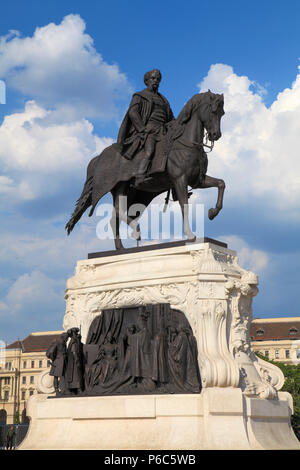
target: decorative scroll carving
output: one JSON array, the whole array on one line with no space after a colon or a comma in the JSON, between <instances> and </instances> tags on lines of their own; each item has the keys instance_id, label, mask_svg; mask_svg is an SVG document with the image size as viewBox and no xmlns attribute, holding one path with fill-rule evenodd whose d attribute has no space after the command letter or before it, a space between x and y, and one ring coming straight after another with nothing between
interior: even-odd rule
<instances>
[{"instance_id":1,"label":"decorative scroll carving","mask_svg":"<svg viewBox=\"0 0 300 470\"><path fill-rule=\"evenodd\" d=\"M237 387L239 380L239 371L228 348L226 336L227 302L223 300L198 300L198 344L201 373L203 387L229 387L227 386Z\"/></svg>"},{"instance_id":2,"label":"decorative scroll carving","mask_svg":"<svg viewBox=\"0 0 300 470\"><path fill-rule=\"evenodd\" d=\"M239 386L247 396L257 396L261 398L273 399L277 397L277 391L282 387L284 379L283 375L280 369L262 360L258 359L252 351L249 334L251 318L252 318L252 297L256 295L258 291L256 286L257 282L257 276L253 273L244 271L241 279L228 281L225 287L226 292L229 297L229 307L231 314L230 337L229 347L240 369L240 379Z\"/></svg>"}]
</instances>

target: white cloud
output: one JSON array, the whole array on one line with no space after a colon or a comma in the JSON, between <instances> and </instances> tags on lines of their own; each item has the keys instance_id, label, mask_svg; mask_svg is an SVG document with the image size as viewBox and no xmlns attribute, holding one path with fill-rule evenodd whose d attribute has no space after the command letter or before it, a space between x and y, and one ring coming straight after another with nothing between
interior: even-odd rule
<instances>
[{"instance_id":1,"label":"white cloud","mask_svg":"<svg viewBox=\"0 0 300 470\"><path fill-rule=\"evenodd\" d=\"M72 182L81 181L90 159L114 141L108 137L100 137L95 134L93 125L86 117L120 120L120 116L118 106L131 91L126 76L120 72L117 65L106 63L94 47L92 38L85 31L85 24L79 15L67 15L60 24L51 23L36 29L32 37L22 37L16 30L0 38L0 76L5 79L8 88L14 88L24 94L27 100L24 110L5 116L0 128L0 165L2 169L0 180L1 203L6 207L16 203L48 197L63 192Z\"/></svg>"},{"instance_id":2,"label":"white cloud","mask_svg":"<svg viewBox=\"0 0 300 470\"><path fill-rule=\"evenodd\" d=\"M86 166L91 158L113 142L111 138L100 138L94 134L93 125L86 119L64 123L50 124L43 122L53 113L32 101L26 103L24 111L6 116L0 128L0 158L1 166L10 176L0 176L0 193L13 193L14 199L28 200L56 192L58 187L62 188L66 181L75 175L85 171Z\"/></svg>"},{"instance_id":3,"label":"white cloud","mask_svg":"<svg viewBox=\"0 0 300 470\"><path fill-rule=\"evenodd\" d=\"M54 315L62 321L65 307L64 294L67 278L74 275L76 264L79 259L86 259L88 253L100 251L107 249L113 249L114 245L112 240L105 241L97 239L95 226L82 223L74 231L71 237L67 237L62 227L52 229L48 236L30 234L14 233L14 236L10 233L0 235L0 258L3 272L9 267L9 277L0 277L0 285L2 294L0 298L0 317L16 316L14 318L28 317L32 322L34 317L43 323L47 315Z\"/></svg>"},{"instance_id":4,"label":"white cloud","mask_svg":"<svg viewBox=\"0 0 300 470\"><path fill-rule=\"evenodd\" d=\"M23 270L30 271L41 269L46 274L61 272L64 276L69 270L69 276L74 268L78 259L86 259L88 253L101 251L114 248L114 244L113 240L99 240L96 235L96 231L97 217L92 219L88 219L89 224L85 221L80 222L69 238L62 226L54 228L48 223L49 230L49 234L23 233L15 233L13 238L10 233L0 235L0 257L2 265L7 264L19 270L21 261ZM36 226L36 231L40 227Z\"/></svg>"},{"instance_id":5,"label":"white cloud","mask_svg":"<svg viewBox=\"0 0 300 470\"><path fill-rule=\"evenodd\" d=\"M24 112L16 113L5 117L0 129L0 157L2 161L7 168L23 171L30 170L30 172L51 173L58 171L67 171L77 167L92 153L98 152L104 148L108 144L112 143L112 139L100 139L93 134L93 126L88 120L84 119L70 123L61 124L44 125L43 119L50 115L52 111L48 111L32 100L26 103Z\"/></svg>"},{"instance_id":6,"label":"white cloud","mask_svg":"<svg viewBox=\"0 0 300 470\"><path fill-rule=\"evenodd\" d=\"M38 309L42 314L46 304L48 309L52 305L54 311L61 303L61 295L62 285L61 281L55 280L48 277L39 270L35 270L30 273L26 273L20 276L11 286L6 296L0 304L0 313L5 314L14 315L20 313L21 311L31 313L31 311Z\"/></svg>"},{"instance_id":7,"label":"white cloud","mask_svg":"<svg viewBox=\"0 0 300 470\"><path fill-rule=\"evenodd\" d=\"M291 87L278 94L276 99L270 108L264 104L261 93L248 77L235 74L231 66L221 64L216 64L211 66L208 74L199 85L200 91L206 91L209 87L213 92L224 93L225 107L226 113L222 120L222 137L216 144L213 152L209 157L209 174L223 178L227 184L226 199L236 202L238 196L240 202L250 204L253 198L259 198L262 203L271 201L274 208L280 211L286 211L286 215L299 218L300 212L300 170L299 147L300 123L300 73Z\"/></svg>"},{"instance_id":8,"label":"white cloud","mask_svg":"<svg viewBox=\"0 0 300 470\"><path fill-rule=\"evenodd\" d=\"M246 269L254 272L259 273L266 269L269 264L269 254L263 251L252 248L241 238L235 235L226 235L219 238L227 243L229 248L236 251L238 256L240 266Z\"/></svg>"},{"instance_id":9,"label":"white cloud","mask_svg":"<svg viewBox=\"0 0 300 470\"><path fill-rule=\"evenodd\" d=\"M1 176L0 174L0 193L10 193L13 189L13 180L10 178L5 176Z\"/></svg>"},{"instance_id":10,"label":"white cloud","mask_svg":"<svg viewBox=\"0 0 300 470\"><path fill-rule=\"evenodd\" d=\"M46 107L57 108L63 103L65 109L71 111L72 117L95 116L106 120L118 117L119 113L118 108L120 100L128 97L131 90L126 77L119 69L116 64L107 64L93 46L93 39L85 31L86 24L79 15L70 14L64 18L60 24L51 23L45 26L36 28L32 37L21 37L20 33L12 31L9 35L0 37L0 77L6 80L7 85L21 92L27 97L33 98Z\"/></svg>"}]
</instances>

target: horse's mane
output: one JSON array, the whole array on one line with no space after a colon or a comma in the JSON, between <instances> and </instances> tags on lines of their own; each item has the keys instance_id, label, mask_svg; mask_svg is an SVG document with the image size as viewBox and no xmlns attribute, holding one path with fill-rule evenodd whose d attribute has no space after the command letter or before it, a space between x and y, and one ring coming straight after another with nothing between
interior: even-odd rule
<instances>
[{"instance_id":1,"label":"horse's mane","mask_svg":"<svg viewBox=\"0 0 300 470\"><path fill-rule=\"evenodd\" d=\"M186 124L190 119L193 114L200 105L206 102L208 104L210 100L210 96L211 92L209 90L208 92L195 94L184 106L182 110L176 119L168 123L168 131L165 137L164 142L166 149L167 154L173 141L179 138L183 134Z\"/></svg>"},{"instance_id":2,"label":"horse's mane","mask_svg":"<svg viewBox=\"0 0 300 470\"><path fill-rule=\"evenodd\" d=\"M180 125L187 123L193 114L198 108L201 104L211 104L214 111L220 103L224 103L224 96L222 95L213 93L209 90L206 92L196 94L187 102L178 116L176 120Z\"/></svg>"},{"instance_id":3,"label":"horse's mane","mask_svg":"<svg viewBox=\"0 0 300 470\"><path fill-rule=\"evenodd\" d=\"M173 142L180 137L183 133L186 125L195 111L197 110L200 105L205 104L211 104L213 108L216 108L220 102L224 103L224 99L223 95L215 94L209 90L206 92L194 94L191 99L185 104L182 110L176 119L168 123L168 131L164 139L165 152L168 153L171 147Z\"/></svg>"},{"instance_id":4,"label":"horse's mane","mask_svg":"<svg viewBox=\"0 0 300 470\"><path fill-rule=\"evenodd\" d=\"M210 97L210 91L207 92L195 94L184 106L182 110L176 119L179 124L184 124L189 121L192 115L195 111L200 105L201 104L206 102L206 100L208 104Z\"/></svg>"}]
</instances>

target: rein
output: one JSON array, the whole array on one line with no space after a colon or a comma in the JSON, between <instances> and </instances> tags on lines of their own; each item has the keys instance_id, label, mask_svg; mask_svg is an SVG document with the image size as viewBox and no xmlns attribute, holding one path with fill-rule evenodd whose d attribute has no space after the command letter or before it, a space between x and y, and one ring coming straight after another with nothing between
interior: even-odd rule
<instances>
[{"instance_id":1,"label":"rein","mask_svg":"<svg viewBox=\"0 0 300 470\"><path fill-rule=\"evenodd\" d=\"M211 145L207 145L208 139L209 141L208 136L206 132L205 141L206 143L191 142L181 138L178 138L177 141L187 147L192 148L200 149L204 147L209 149L210 151L210 153L213 149L214 145L214 141L211 141Z\"/></svg>"},{"instance_id":2,"label":"rein","mask_svg":"<svg viewBox=\"0 0 300 470\"><path fill-rule=\"evenodd\" d=\"M208 137L208 133L206 129L204 129L205 133L204 137L205 141L205 143L201 142L203 143L198 142L188 141L184 139L180 138L176 139L178 141L177 142L181 143L185 146L189 148L193 148L200 149L204 147L208 149L209 149L210 153L213 149L214 145L214 141L210 141L212 145L208 145L209 138ZM194 112L199 108L200 104L198 104L198 105L194 110ZM209 122L210 120L211 115L210 113Z\"/></svg>"}]
</instances>

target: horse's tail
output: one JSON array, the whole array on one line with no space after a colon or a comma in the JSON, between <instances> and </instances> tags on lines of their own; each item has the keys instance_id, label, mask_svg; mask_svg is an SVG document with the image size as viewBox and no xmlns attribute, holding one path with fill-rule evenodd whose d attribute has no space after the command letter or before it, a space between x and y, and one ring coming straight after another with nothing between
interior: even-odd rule
<instances>
[{"instance_id":1,"label":"horse's tail","mask_svg":"<svg viewBox=\"0 0 300 470\"><path fill-rule=\"evenodd\" d=\"M75 209L70 219L67 223L65 227L69 236L74 227L88 207L91 205L92 201L93 179L93 175L86 179L86 181L81 195L76 203Z\"/></svg>"},{"instance_id":2,"label":"horse's tail","mask_svg":"<svg viewBox=\"0 0 300 470\"><path fill-rule=\"evenodd\" d=\"M88 165L87 170L87 174L85 183L81 194L79 198L76 203L75 209L70 219L67 223L65 227L69 236L74 227L88 207L92 204L92 194L94 182L94 177L95 167L100 156L99 155L91 159Z\"/></svg>"}]
</instances>

